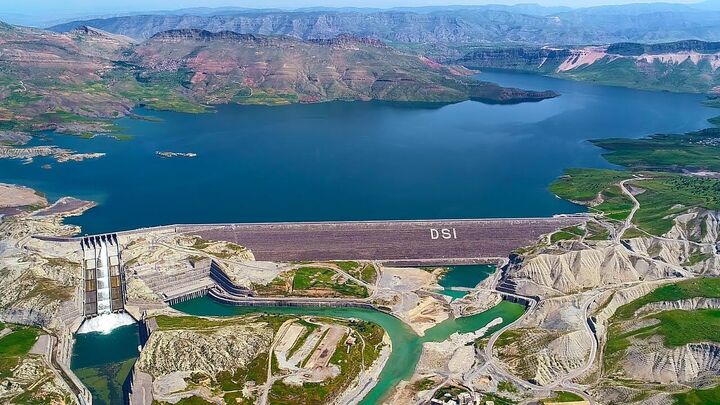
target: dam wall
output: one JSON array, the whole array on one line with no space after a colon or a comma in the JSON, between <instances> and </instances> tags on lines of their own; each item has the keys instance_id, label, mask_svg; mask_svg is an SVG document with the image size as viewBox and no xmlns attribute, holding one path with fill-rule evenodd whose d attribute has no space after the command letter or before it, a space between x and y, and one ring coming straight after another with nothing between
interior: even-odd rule
<instances>
[{"instance_id":1,"label":"dam wall","mask_svg":"<svg viewBox=\"0 0 720 405\"><path fill-rule=\"evenodd\" d=\"M228 294L241 297L255 296L254 292L250 289L235 284L232 281L220 264L219 264L213 260L210 267L210 276L212 280L216 282L218 286Z\"/></svg>"},{"instance_id":2,"label":"dam wall","mask_svg":"<svg viewBox=\"0 0 720 405\"><path fill-rule=\"evenodd\" d=\"M367 301L347 299L335 299L289 298L266 298L248 297L246 298L230 295L219 289L212 289L208 291L208 296L220 303L236 306L257 307L265 307L269 306L276 307L306 307L329 308L340 308L345 307L371 309L378 309L373 305Z\"/></svg>"},{"instance_id":3,"label":"dam wall","mask_svg":"<svg viewBox=\"0 0 720 405\"><path fill-rule=\"evenodd\" d=\"M165 302L169 305L173 305L177 304L197 298L203 297L207 295L210 289L210 287L203 286L203 287L182 294L171 298L166 299Z\"/></svg>"},{"instance_id":4,"label":"dam wall","mask_svg":"<svg viewBox=\"0 0 720 405\"><path fill-rule=\"evenodd\" d=\"M568 226L576 225L584 221L585 217L575 216L540 218L454 220L326 222L244 224L199 225L176 226L176 232L191 235L196 235L205 239L231 242L249 248L257 260L286 262L301 261L349 260L374 260L390 263L436 265L469 264L495 262L510 255L514 249L536 243L540 236Z\"/></svg>"},{"instance_id":5,"label":"dam wall","mask_svg":"<svg viewBox=\"0 0 720 405\"><path fill-rule=\"evenodd\" d=\"M454 219L316 222L240 223L208 224L180 224L143 228L119 232L113 235L135 235L151 232L163 232L196 235L205 239L231 242L249 248L259 261L271 261L374 260L405 265L437 265L476 264L492 262L510 255L514 249L534 244L540 236L562 228L579 224L585 221L586 217L580 214L540 218ZM59 238L39 235L34 237L45 240L71 241L79 238Z\"/></svg>"}]
</instances>

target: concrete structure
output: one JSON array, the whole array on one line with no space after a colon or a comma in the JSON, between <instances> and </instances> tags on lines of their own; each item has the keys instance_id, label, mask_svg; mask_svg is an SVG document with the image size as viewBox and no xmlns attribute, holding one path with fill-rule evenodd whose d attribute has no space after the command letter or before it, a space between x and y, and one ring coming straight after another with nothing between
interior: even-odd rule
<instances>
[{"instance_id":1,"label":"concrete structure","mask_svg":"<svg viewBox=\"0 0 720 405\"><path fill-rule=\"evenodd\" d=\"M536 243L540 236L561 228L579 224L585 220L581 215L547 218L405 221L318 222L199 225L179 225L175 227L175 232L196 235L206 239L232 242L249 248L258 261L286 261L339 260L361 259L377 260L399 265L441 265L490 262L507 257L514 249Z\"/></svg>"},{"instance_id":2,"label":"concrete structure","mask_svg":"<svg viewBox=\"0 0 720 405\"><path fill-rule=\"evenodd\" d=\"M115 234L105 234L107 235L89 236L81 239L81 245L83 253L84 290L83 303L83 313L85 317L123 311L126 296L124 275L122 268L119 245Z\"/></svg>"}]
</instances>

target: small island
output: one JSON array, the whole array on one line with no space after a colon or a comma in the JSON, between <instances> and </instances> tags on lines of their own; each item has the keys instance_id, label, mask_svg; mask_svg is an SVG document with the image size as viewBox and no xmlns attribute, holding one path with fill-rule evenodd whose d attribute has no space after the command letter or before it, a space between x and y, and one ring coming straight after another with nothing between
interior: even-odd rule
<instances>
[{"instance_id":1,"label":"small island","mask_svg":"<svg viewBox=\"0 0 720 405\"><path fill-rule=\"evenodd\" d=\"M181 157L192 158L196 157L198 155L195 153L190 152L188 153L179 152L161 151L157 151L154 153L159 156L165 158Z\"/></svg>"}]
</instances>

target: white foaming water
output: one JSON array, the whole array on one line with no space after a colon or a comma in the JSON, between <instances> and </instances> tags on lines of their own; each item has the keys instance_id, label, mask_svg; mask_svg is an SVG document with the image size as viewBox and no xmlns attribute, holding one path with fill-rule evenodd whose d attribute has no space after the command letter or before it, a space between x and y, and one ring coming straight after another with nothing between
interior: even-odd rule
<instances>
[{"instance_id":1,"label":"white foaming water","mask_svg":"<svg viewBox=\"0 0 720 405\"><path fill-rule=\"evenodd\" d=\"M107 243L103 240L100 245L99 263L97 270L97 310L98 314L106 314L111 312L110 286L109 272L107 258Z\"/></svg>"},{"instance_id":2,"label":"white foaming water","mask_svg":"<svg viewBox=\"0 0 720 405\"><path fill-rule=\"evenodd\" d=\"M104 334L108 334L117 327L134 324L135 320L129 315L125 313L111 313L109 314L105 314L85 320L82 324L77 333L81 334L84 333L98 332Z\"/></svg>"}]
</instances>

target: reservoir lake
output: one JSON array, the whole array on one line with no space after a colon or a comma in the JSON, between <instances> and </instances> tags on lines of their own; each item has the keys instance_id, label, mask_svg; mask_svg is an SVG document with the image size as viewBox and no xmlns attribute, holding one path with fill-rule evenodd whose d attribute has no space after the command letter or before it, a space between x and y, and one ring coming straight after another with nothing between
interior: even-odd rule
<instances>
[{"instance_id":1,"label":"reservoir lake","mask_svg":"<svg viewBox=\"0 0 720 405\"><path fill-rule=\"evenodd\" d=\"M309 105L269 106L218 106L213 113L188 114L137 109L136 113L154 120L123 118L116 123L133 139L122 142L105 136L92 139L53 134L32 144L52 144L83 152L106 152L108 156L82 162L55 163L42 157L27 165L17 160L0 160L0 182L15 183L37 188L52 200L67 195L96 201L99 205L82 216L68 220L82 226L84 233L99 233L157 225L183 223L457 218L546 216L581 211L580 207L559 199L547 191L547 185L569 167L610 167L588 139L607 137L638 137L659 132L681 132L708 127L706 119L718 114L718 110L701 105L702 95L659 93L601 86L524 74L487 72L477 75L479 79L522 88L559 91L560 98L516 105L489 105L471 101L449 105L373 102L335 102ZM161 158L155 151L195 152L196 158ZM40 167L52 162L51 170Z\"/></svg>"}]
</instances>

